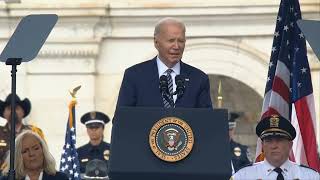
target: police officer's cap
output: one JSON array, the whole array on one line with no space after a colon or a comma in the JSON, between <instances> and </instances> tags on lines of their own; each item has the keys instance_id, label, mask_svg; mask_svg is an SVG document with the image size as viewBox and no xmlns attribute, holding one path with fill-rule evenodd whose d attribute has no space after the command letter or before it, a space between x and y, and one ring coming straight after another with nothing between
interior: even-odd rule
<instances>
[{"instance_id":1,"label":"police officer's cap","mask_svg":"<svg viewBox=\"0 0 320 180\"><path fill-rule=\"evenodd\" d=\"M104 161L97 159L93 159L87 163L84 178L87 179L99 179L104 180L108 179L108 169L107 165Z\"/></svg>"},{"instance_id":2,"label":"police officer's cap","mask_svg":"<svg viewBox=\"0 0 320 180\"><path fill-rule=\"evenodd\" d=\"M234 129L236 126L236 120L240 115L239 114L234 112L230 112L229 115L229 124L228 122L229 126L229 130Z\"/></svg>"},{"instance_id":3,"label":"police officer's cap","mask_svg":"<svg viewBox=\"0 0 320 180\"><path fill-rule=\"evenodd\" d=\"M80 120L81 122L81 123L85 124L88 128L91 128L103 126L110 121L109 117L105 114L101 112L96 111L92 111L83 115Z\"/></svg>"},{"instance_id":4,"label":"police officer's cap","mask_svg":"<svg viewBox=\"0 0 320 180\"><path fill-rule=\"evenodd\" d=\"M290 140L292 140L296 137L296 133L295 129L289 121L283 117L278 115L273 115L266 117L260 121L256 127L256 133L259 138L260 136L260 139L263 139L267 137L281 137L286 138Z\"/></svg>"}]
</instances>

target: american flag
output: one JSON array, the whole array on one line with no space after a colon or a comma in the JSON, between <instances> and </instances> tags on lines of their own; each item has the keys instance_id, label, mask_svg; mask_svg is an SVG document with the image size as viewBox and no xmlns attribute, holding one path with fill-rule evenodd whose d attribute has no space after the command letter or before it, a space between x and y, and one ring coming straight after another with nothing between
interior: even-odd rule
<instances>
[{"instance_id":1,"label":"american flag","mask_svg":"<svg viewBox=\"0 0 320 180\"><path fill-rule=\"evenodd\" d=\"M70 180L81 180L80 175L80 166L78 156L76 149L76 130L75 111L75 107L76 101L74 100L73 99L69 105L69 116L66 130L65 143L63 147L63 149L60 162L60 171L61 171L67 174Z\"/></svg>"},{"instance_id":2,"label":"american flag","mask_svg":"<svg viewBox=\"0 0 320 180\"><path fill-rule=\"evenodd\" d=\"M316 119L313 92L310 69L308 62L306 44L304 36L298 27L296 21L301 18L300 6L298 0L281 0L281 2L276 22L276 27L274 36L267 80L262 111L261 119L271 114L278 114L290 120L297 132L297 137L295 138L290 159L299 164L303 164L311 167L317 170L320 170L319 160L317 152L316 129ZM258 140L257 147L256 161L262 160L261 140Z\"/></svg>"}]
</instances>

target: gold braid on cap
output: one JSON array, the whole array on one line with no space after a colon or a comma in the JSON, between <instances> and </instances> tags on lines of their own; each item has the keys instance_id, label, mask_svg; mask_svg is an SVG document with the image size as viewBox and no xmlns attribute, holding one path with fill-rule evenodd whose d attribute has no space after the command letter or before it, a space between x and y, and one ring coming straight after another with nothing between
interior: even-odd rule
<instances>
[{"instance_id":1,"label":"gold braid on cap","mask_svg":"<svg viewBox=\"0 0 320 180\"><path fill-rule=\"evenodd\" d=\"M275 132L276 131L284 133L286 135L291 139L292 139L292 137L287 131L277 128L270 128L272 129L268 129L262 132L260 136L264 136L262 135L269 132Z\"/></svg>"}]
</instances>

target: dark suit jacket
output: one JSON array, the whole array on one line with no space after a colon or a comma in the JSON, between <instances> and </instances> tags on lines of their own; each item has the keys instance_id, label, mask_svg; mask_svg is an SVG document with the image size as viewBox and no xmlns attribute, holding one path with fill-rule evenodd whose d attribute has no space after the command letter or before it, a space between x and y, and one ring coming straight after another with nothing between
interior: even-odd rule
<instances>
[{"instance_id":1,"label":"dark suit jacket","mask_svg":"<svg viewBox=\"0 0 320 180\"><path fill-rule=\"evenodd\" d=\"M157 107L164 107L163 100L160 92L159 85L159 77L157 64L156 57L152 59L133 66L127 69L126 69L120 90L118 99L117 106L134 106ZM181 64L180 74L186 79L185 84L185 91L182 97L176 100L176 107L193 108L212 108L212 105L210 97L210 88L208 76L205 73L198 69L182 62L180 62Z\"/></svg>"},{"instance_id":2,"label":"dark suit jacket","mask_svg":"<svg viewBox=\"0 0 320 180\"><path fill-rule=\"evenodd\" d=\"M66 174L57 171L55 175L50 175L45 172L43 172L43 180L69 180L69 179ZM0 178L0 180L8 180L9 178L5 176L4 176ZM23 180L26 178L21 179Z\"/></svg>"}]
</instances>

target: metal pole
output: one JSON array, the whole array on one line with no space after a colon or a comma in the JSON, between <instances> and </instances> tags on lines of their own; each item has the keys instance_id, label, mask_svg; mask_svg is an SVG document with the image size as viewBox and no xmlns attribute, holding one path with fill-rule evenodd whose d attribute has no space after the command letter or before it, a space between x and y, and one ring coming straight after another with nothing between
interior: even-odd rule
<instances>
[{"instance_id":1,"label":"metal pole","mask_svg":"<svg viewBox=\"0 0 320 180\"><path fill-rule=\"evenodd\" d=\"M20 58L10 58L6 61L6 65L11 65L12 67L11 75L12 77L11 101L11 119L10 123L11 127L10 138L10 163L9 176L9 180L15 180L15 170L14 166L15 152L15 136L16 130L15 126L16 122L16 114L15 110L16 104L16 79L17 65L20 65L22 59Z\"/></svg>"}]
</instances>

